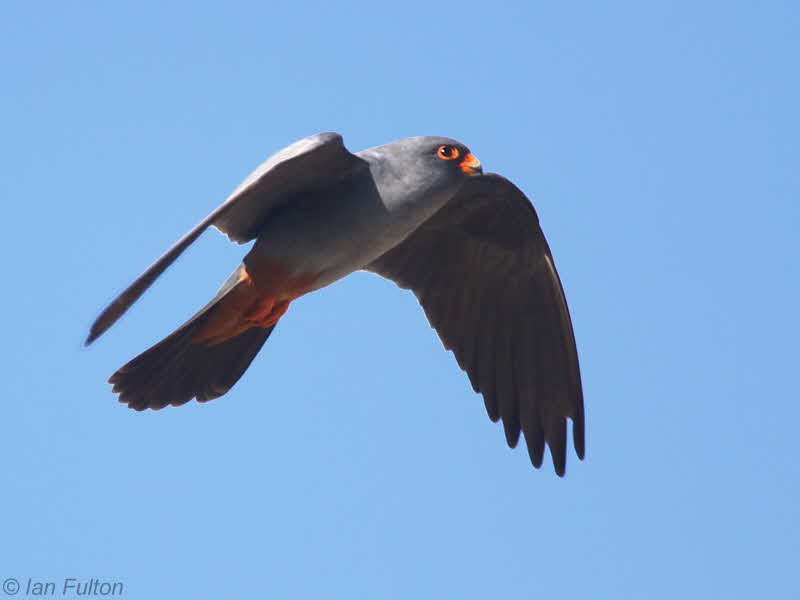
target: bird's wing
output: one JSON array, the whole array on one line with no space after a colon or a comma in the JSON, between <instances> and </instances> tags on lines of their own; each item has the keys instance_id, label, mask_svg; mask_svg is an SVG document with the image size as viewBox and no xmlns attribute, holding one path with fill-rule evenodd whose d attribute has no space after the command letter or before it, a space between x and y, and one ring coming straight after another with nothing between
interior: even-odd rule
<instances>
[{"instance_id":1,"label":"bird's wing","mask_svg":"<svg viewBox=\"0 0 800 600\"><path fill-rule=\"evenodd\" d=\"M322 133L299 140L271 157L260 166L217 208L181 238L108 305L92 325L85 344L90 344L112 326L167 268L210 226L214 226L235 242L244 243L253 239L273 212L293 198L321 189L355 176L368 168L367 163L347 150L340 135L335 133Z\"/></svg>"},{"instance_id":2,"label":"bird's wing","mask_svg":"<svg viewBox=\"0 0 800 600\"><path fill-rule=\"evenodd\" d=\"M581 380L573 329L563 289L535 210L524 194L508 180L496 174L471 177L451 201L404 241L365 268L413 291L446 348L453 352L461 368L468 374L475 391L483 395L488 415L494 421L502 419L508 444L514 447L523 431L532 464L538 468L542 463L545 441L549 447L557 474L564 474L566 458L566 418L573 419L573 445L579 458L584 458L584 418Z\"/></svg>"}]
</instances>

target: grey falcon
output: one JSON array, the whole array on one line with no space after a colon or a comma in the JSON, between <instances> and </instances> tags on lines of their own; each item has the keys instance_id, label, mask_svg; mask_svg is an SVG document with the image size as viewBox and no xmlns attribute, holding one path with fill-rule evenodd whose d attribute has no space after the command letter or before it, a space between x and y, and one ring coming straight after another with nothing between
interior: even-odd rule
<instances>
[{"instance_id":1,"label":"grey falcon","mask_svg":"<svg viewBox=\"0 0 800 600\"><path fill-rule=\"evenodd\" d=\"M172 246L109 305L91 326L87 346L110 328L174 260L211 225L239 244L255 240L253 247L213 299L177 330L121 367L108 379L120 401L137 410L183 405L195 397L201 403L224 395L240 379L293 299L328 285L359 269L386 277L416 295L429 321L484 400L489 419L503 423L507 444L514 448L523 432L532 464L539 469L547 443L557 475L565 474L568 418L572 421L574 452L582 459L585 451L583 395L576 344L565 295L533 205L515 185L498 174L483 174L480 163L463 143L444 137L413 137L351 154L337 133L324 133L301 139L264 161L222 204Z\"/></svg>"}]
</instances>

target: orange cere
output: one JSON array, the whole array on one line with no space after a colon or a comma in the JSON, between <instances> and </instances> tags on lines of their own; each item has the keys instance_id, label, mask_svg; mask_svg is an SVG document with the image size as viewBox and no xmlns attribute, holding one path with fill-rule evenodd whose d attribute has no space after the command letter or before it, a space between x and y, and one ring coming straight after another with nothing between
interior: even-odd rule
<instances>
[{"instance_id":1,"label":"orange cere","mask_svg":"<svg viewBox=\"0 0 800 600\"><path fill-rule=\"evenodd\" d=\"M462 171L468 174L472 174L477 172L481 166L480 161L472 153L468 153L459 164Z\"/></svg>"},{"instance_id":2,"label":"orange cere","mask_svg":"<svg viewBox=\"0 0 800 600\"><path fill-rule=\"evenodd\" d=\"M318 273L294 275L282 266L262 260L252 262L241 267L239 280L231 291L212 308L207 319L194 334L192 342L203 343L212 346L237 336L253 327L265 328L275 325L288 309L290 302L313 289L313 284L319 277Z\"/></svg>"}]
</instances>

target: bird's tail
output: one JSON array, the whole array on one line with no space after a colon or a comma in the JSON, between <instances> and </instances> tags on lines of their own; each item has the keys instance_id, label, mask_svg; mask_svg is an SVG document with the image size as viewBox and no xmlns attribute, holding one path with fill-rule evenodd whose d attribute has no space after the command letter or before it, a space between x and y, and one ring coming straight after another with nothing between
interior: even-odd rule
<instances>
[{"instance_id":1,"label":"bird's tail","mask_svg":"<svg viewBox=\"0 0 800 600\"><path fill-rule=\"evenodd\" d=\"M274 329L279 314L273 322L265 321L262 326L250 324L230 328L230 316L240 304L247 281L245 267L240 267L224 284L214 299L176 331L123 366L109 378L114 392L119 394L119 401L136 410L159 409L168 405L179 406L195 398L201 403L224 395L241 377ZM227 329L229 335L219 334Z\"/></svg>"}]
</instances>

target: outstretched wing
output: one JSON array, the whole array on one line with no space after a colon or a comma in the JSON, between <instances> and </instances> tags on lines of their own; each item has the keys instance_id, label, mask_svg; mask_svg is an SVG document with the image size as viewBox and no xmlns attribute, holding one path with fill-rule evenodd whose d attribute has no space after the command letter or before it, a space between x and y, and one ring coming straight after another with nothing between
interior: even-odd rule
<instances>
[{"instance_id":1,"label":"outstretched wing","mask_svg":"<svg viewBox=\"0 0 800 600\"><path fill-rule=\"evenodd\" d=\"M359 174L368 167L364 161L348 151L344 146L342 137L335 133L322 133L299 140L271 157L260 166L230 195L228 199L180 239L107 306L93 324L85 344L89 345L115 323L177 258L190 245L210 226L214 226L235 242L244 243L255 238L265 222L276 209L301 194L323 188Z\"/></svg>"},{"instance_id":2,"label":"outstretched wing","mask_svg":"<svg viewBox=\"0 0 800 600\"><path fill-rule=\"evenodd\" d=\"M502 419L508 444L514 447L523 431L533 466L541 467L545 442L549 447L557 475L564 475L566 459L566 418L573 419L573 443L579 459L584 457L584 409L579 365L572 325L563 289L533 205L515 185L497 174L471 177L451 201L403 242L369 265L367 269L390 279L415 294L446 348L453 351L460 367L468 374L475 391L482 394L491 421Z\"/></svg>"}]
</instances>

